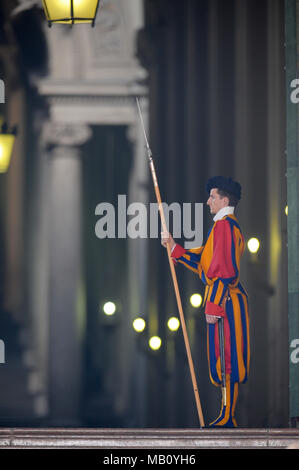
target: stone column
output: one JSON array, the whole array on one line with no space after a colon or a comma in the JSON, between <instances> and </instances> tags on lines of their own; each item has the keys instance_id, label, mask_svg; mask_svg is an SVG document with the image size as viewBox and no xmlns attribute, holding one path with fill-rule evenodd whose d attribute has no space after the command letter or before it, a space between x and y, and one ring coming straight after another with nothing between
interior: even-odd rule
<instances>
[{"instance_id":1,"label":"stone column","mask_svg":"<svg viewBox=\"0 0 299 470\"><path fill-rule=\"evenodd\" d=\"M249 151L249 146L250 136L248 132L249 118L249 105L248 101L249 79L249 67L247 49L248 51L248 12L249 6L247 0L241 0L236 2L235 21L235 40L234 51L235 57L234 72L235 88L234 86L235 100L235 105L234 109L235 117L235 129L234 152L235 156L234 165L234 174L237 175L237 179L242 182L242 191L247 197L242 197L242 209L238 215L244 234L250 233L250 220L247 215L250 209L250 190L252 185L250 180L247 176L251 162L251 155ZM238 399L238 423L242 423L243 427L249 425L248 407L252 396L251 381L244 387L240 387L240 391ZM243 285L247 288L250 282L250 276L248 264L243 262L241 275Z\"/></svg>"},{"instance_id":2,"label":"stone column","mask_svg":"<svg viewBox=\"0 0 299 470\"><path fill-rule=\"evenodd\" d=\"M49 273L49 377L49 396L50 418L51 425L66 426L79 424L79 406L81 386L82 339L84 330L85 310L81 301L83 283L81 265L82 244L81 235L81 193L82 189L81 178L81 150L79 146L88 140L91 134L90 130L87 126L58 124L52 123L47 127L46 132L49 142L54 144L50 154L49 167Z\"/></svg>"},{"instance_id":3,"label":"stone column","mask_svg":"<svg viewBox=\"0 0 299 470\"><path fill-rule=\"evenodd\" d=\"M287 293L288 273L287 250L287 217L284 210L287 198L286 177L285 141L286 135L284 123L286 119L285 112L285 97L284 93L285 75L282 65L284 61L284 25L282 21L284 10L283 2L277 0L273 1L268 0L267 42L268 72L269 77L267 89L268 123L268 137L267 182L268 194L267 213L269 254L268 261L268 338L268 351L270 351L270 365L268 375L269 379L268 386L268 424L271 428L288 425L288 337L288 325L286 311L288 302Z\"/></svg>"},{"instance_id":4,"label":"stone column","mask_svg":"<svg viewBox=\"0 0 299 470\"><path fill-rule=\"evenodd\" d=\"M135 317L142 316L148 323L148 294L147 290L148 278L147 272L148 268L148 239L128 239L129 261L128 269L130 308L130 327L132 335L132 323ZM128 204L139 202L147 206L149 196L148 181L149 173L147 155L144 144L144 138L137 114L136 115L136 123L129 127L128 136L133 146L133 164L130 176L128 200ZM146 378L146 365L147 359L143 351L139 347L135 332L133 340L135 345L133 354L132 371L132 393L131 402L134 426L143 427L146 425L146 407L147 401ZM145 98L140 99L144 121L146 126L148 121L148 100ZM150 227L148 226L148 235L150 234Z\"/></svg>"},{"instance_id":5,"label":"stone column","mask_svg":"<svg viewBox=\"0 0 299 470\"><path fill-rule=\"evenodd\" d=\"M299 248L298 244L299 232L299 209L298 205L299 191L299 184L298 169L299 165L298 150L298 103L297 99L298 93L298 86L294 80L298 77L299 21L299 4L298 0L286 0L285 5L286 56L286 111L287 115L286 128L287 177L288 221L288 318L289 340L289 416L291 424L294 425L299 422L299 359L299 318L298 314L299 304Z\"/></svg>"}]
</instances>

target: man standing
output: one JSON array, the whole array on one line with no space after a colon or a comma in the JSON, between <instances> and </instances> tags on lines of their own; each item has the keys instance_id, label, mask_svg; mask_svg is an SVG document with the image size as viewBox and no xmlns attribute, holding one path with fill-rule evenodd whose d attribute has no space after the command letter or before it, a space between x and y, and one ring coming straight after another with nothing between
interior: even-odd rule
<instances>
[{"instance_id":1,"label":"man standing","mask_svg":"<svg viewBox=\"0 0 299 470\"><path fill-rule=\"evenodd\" d=\"M209 196L207 202L214 221L206 242L202 247L186 250L181 246L175 243L171 235L167 232L162 232L162 245L166 247L168 242L172 251L172 257L175 263L179 262L198 274L205 287L204 305L207 324L207 347L210 379L215 386L224 386L224 376L222 372L225 366L226 395L222 395L222 404L220 413L217 419L210 424L211 427L236 427L235 410L238 393L238 384L246 382L249 373L250 353L248 303L247 294L239 280L240 260L245 248L244 239L238 222L234 214L235 208L241 197L241 185L230 178L218 176L208 180L207 189ZM223 319L224 343L219 341L219 335L220 319ZM225 364L221 364L221 348L223 348Z\"/></svg>"}]
</instances>

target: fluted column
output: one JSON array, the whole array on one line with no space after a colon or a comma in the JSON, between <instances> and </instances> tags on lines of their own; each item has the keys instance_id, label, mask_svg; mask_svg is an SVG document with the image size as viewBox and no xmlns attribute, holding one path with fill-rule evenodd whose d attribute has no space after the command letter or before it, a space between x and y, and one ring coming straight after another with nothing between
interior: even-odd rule
<instances>
[{"instance_id":1,"label":"fluted column","mask_svg":"<svg viewBox=\"0 0 299 470\"><path fill-rule=\"evenodd\" d=\"M83 285L81 265L81 251L82 247L81 232L82 227L81 218L81 196L82 188L81 179L82 153L80 147L90 136L90 129L86 126L73 126L51 124L48 128L48 141L54 145L50 153L49 166L49 277L49 388L50 421L55 425L76 425L79 421L79 406L81 387L82 340L84 329L85 314L84 305L80 302Z\"/></svg>"},{"instance_id":2,"label":"fluted column","mask_svg":"<svg viewBox=\"0 0 299 470\"><path fill-rule=\"evenodd\" d=\"M148 294L147 290L148 276L148 238L128 239L129 261L128 269L129 287L130 311L130 318L129 327L132 335L132 321L138 316L142 316L148 324ZM147 206L149 197L149 189L148 182L149 174L147 156L144 145L144 136L139 122L139 118L136 113L136 120L135 124L129 127L128 137L133 145L133 164L130 175L128 199L128 203L139 202ZM146 414L147 392L146 383L147 379L146 364L147 359L143 351L138 347L138 343L135 343L131 372L132 384L132 406L134 426L142 427L146 426ZM148 100L144 96L140 101L145 126L148 127Z\"/></svg>"}]
</instances>

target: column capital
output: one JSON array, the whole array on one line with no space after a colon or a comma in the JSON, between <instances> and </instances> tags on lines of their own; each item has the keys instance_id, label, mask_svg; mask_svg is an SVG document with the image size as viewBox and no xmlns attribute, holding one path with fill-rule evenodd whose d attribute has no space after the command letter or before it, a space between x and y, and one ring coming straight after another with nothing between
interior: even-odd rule
<instances>
[{"instance_id":1,"label":"column capital","mask_svg":"<svg viewBox=\"0 0 299 470\"><path fill-rule=\"evenodd\" d=\"M44 124L42 132L42 142L44 146L51 146L76 147L82 145L88 141L92 135L92 130L87 124L83 123L72 123L72 124L61 122L49 121Z\"/></svg>"}]
</instances>

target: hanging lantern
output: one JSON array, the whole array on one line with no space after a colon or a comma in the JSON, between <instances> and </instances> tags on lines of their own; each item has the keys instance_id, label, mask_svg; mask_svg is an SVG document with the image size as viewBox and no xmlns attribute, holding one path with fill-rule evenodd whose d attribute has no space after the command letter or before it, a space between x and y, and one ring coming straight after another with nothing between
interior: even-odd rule
<instances>
[{"instance_id":1,"label":"hanging lantern","mask_svg":"<svg viewBox=\"0 0 299 470\"><path fill-rule=\"evenodd\" d=\"M58 23L67 24L71 25L79 23L88 23L94 26L97 12L99 6L100 0L43 0L43 5L48 23L49 28L54 23Z\"/></svg>"},{"instance_id":2,"label":"hanging lantern","mask_svg":"<svg viewBox=\"0 0 299 470\"><path fill-rule=\"evenodd\" d=\"M12 152L15 138L16 134L16 126L12 129L8 129L7 125L5 123L0 126L0 173L5 173L8 169L10 162Z\"/></svg>"}]
</instances>

